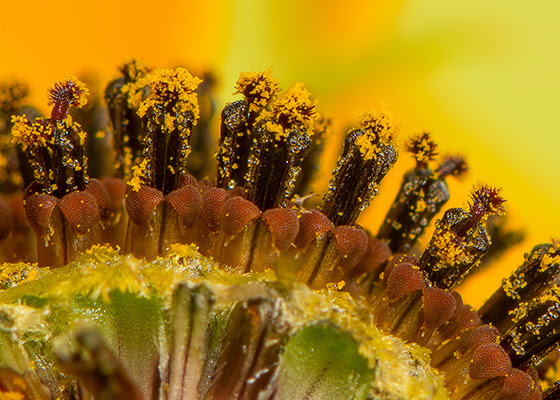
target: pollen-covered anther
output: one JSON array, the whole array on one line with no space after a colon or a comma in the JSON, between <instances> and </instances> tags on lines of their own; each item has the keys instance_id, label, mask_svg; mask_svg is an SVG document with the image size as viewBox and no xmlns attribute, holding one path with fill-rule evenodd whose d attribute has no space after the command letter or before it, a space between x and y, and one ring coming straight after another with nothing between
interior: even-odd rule
<instances>
[{"instance_id":1,"label":"pollen-covered anther","mask_svg":"<svg viewBox=\"0 0 560 400\"><path fill-rule=\"evenodd\" d=\"M533 381L530 375L518 369L513 368L510 373L506 375L503 386L499 393L500 400L527 400L531 394L533 387Z\"/></svg>"},{"instance_id":2,"label":"pollen-covered anther","mask_svg":"<svg viewBox=\"0 0 560 400\"><path fill-rule=\"evenodd\" d=\"M35 193L25 199L25 208L27 219L30 225L39 237L43 237L50 234L49 223L52 214L59 201L59 199L51 195Z\"/></svg>"},{"instance_id":3,"label":"pollen-covered anther","mask_svg":"<svg viewBox=\"0 0 560 400\"><path fill-rule=\"evenodd\" d=\"M414 268L413 264L406 262L402 262L397 264L392 268L389 276L387 279L386 284L387 296L390 302L393 302L398 300L410 293L417 290L422 290L426 288L426 282L424 278L417 268Z\"/></svg>"},{"instance_id":4,"label":"pollen-covered anther","mask_svg":"<svg viewBox=\"0 0 560 400\"><path fill-rule=\"evenodd\" d=\"M237 185L245 185L245 178L248 168L248 159L252 142L251 131L253 127L254 119L249 119L249 106L243 99L229 104L224 107L221 113L220 138L218 153L216 154L217 164L217 187L231 188Z\"/></svg>"},{"instance_id":5,"label":"pollen-covered anther","mask_svg":"<svg viewBox=\"0 0 560 400\"><path fill-rule=\"evenodd\" d=\"M196 222L202 211L202 204L203 202L201 193L197 186L187 185L171 192L165 196L164 201L170 204L173 209L179 214L182 224L188 227L192 227Z\"/></svg>"},{"instance_id":6,"label":"pollen-covered anther","mask_svg":"<svg viewBox=\"0 0 560 400\"><path fill-rule=\"evenodd\" d=\"M220 212L221 215L220 220L223 231L228 236L233 237L242 231L245 225L246 225L252 220L258 217L260 214L259 208L249 201L240 197L234 197L225 201Z\"/></svg>"},{"instance_id":7,"label":"pollen-covered anther","mask_svg":"<svg viewBox=\"0 0 560 400\"><path fill-rule=\"evenodd\" d=\"M137 60L132 59L119 67L120 76L109 83L106 88L104 97L108 107L108 111L112 126L115 169L115 177L122 179L129 176L131 172L131 167L136 161L141 151L140 144L143 135L141 125L142 125L140 117L136 114L136 108L129 103L129 97L134 93L130 91L135 87L136 82L147 74L148 70Z\"/></svg>"},{"instance_id":8,"label":"pollen-covered anther","mask_svg":"<svg viewBox=\"0 0 560 400\"><path fill-rule=\"evenodd\" d=\"M29 121L26 116L12 116L13 125L12 132L13 141L19 144L24 152L33 170L34 177L41 187L41 192L53 194L59 198L68 193L75 190L84 190L87 179L86 171L87 167L84 146L86 136L79 125L69 115L62 119L51 119L37 118L33 121Z\"/></svg>"},{"instance_id":9,"label":"pollen-covered anther","mask_svg":"<svg viewBox=\"0 0 560 400\"><path fill-rule=\"evenodd\" d=\"M392 144L396 137L398 130L393 115L381 106L376 112L366 112L362 114L359 120L359 124L366 134L359 137L356 143L357 143L364 158L365 159L371 159L379 150L376 144Z\"/></svg>"},{"instance_id":10,"label":"pollen-covered anther","mask_svg":"<svg viewBox=\"0 0 560 400\"><path fill-rule=\"evenodd\" d=\"M530 253L525 253L525 260L521 266L517 268L515 272L502 282L502 286L493 294L479 310L480 317L487 323L491 323L505 333L514 323L510 312L518 307L522 303L538 297L546 290L552 286L560 270L560 246L546 243L535 246Z\"/></svg>"},{"instance_id":11,"label":"pollen-covered anther","mask_svg":"<svg viewBox=\"0 0 560 400\"><path fill-rule=\"evenodd\" d=\"M154 216L155 211L160 202L163 200L164 196L162 192L156 189L142 185L138 191L134 190L128 190L125 199L125 207L130 219L137 225L143 226L149 222Z\"/></svg>"},{"instance_id":12,"label":"pollen-covered anther","mask_svg":"<svg viewBox=\"0 0 560 400\"><path fill-rule=\"evenodd\" d=\"M475 349L471 359L471 363L469 367L469 374L472 379L488 379L505 376L512 371L512 366L510 358L503 348L499 344L493 343L487 343L481 345Z\"/></svg>"},{"instance_id":13,"label":"pollen-covered anther","mask_svg":"<svg viewBox=\"0 0 560 400\"><path fill-rule=\"evenodd\" d=\"M432 160L433 160L438 153L437 150L437 145L430 136L430 134L426 132L415 136L410 139L407 145L407 150L412 153L419 167L425 167Z\"/></svg>"},{"instance_id":14,"label":"pollen-covered anther","mask_svg":"<svg viewBox=\"0 0 560 400\"><path fill-rule=\"evenodd\" d=\"M447 291L442 289L431 287L423 289L423 295L422 299L423 303L424 325L426 329L434 329L448 322L453 315L456 307L456 303L453 295Z\"/></svg>"},{"instance_id":15,"label":"pollen-covered anther","mask_svg":"<svg viewBox=\"0 0 560 400\"><path fill-rule=\"evenodd\" d=\"M419 261L419 266L433 285L442 288L452 288L460 284L486 253L490 247L491 241L483 221L487 216L487 208L476 202L469 212L461 208L454 208L448 209L440 220L436 222L436 229L429 244L424 251Z\"/></svg>"},{"instance_id":16,"label":"pollen-covered anther","mask_svg":"<svg viewBox=\"0 0 560 400\"><path fill-rule=\"evenodd\" d=\"M501 344L510 356L513 364L516 368L524 369L531 365L539 364L551 351L557 349L560 338L560 290L559 286L554 286L547 291L530 302L521 304L513 313L515 323L502 338Z\"/></svg>"},{"instance_id":17,"label":"pollen-covered anther","mask_svg":"<svg viewBox=\"0 0 560 400\"><path fill-rule=\"evenodd\" d=\"M76 232L80 234L84 234L88 232L94 223L98 219L99 213L99 208L96 199L90 194L86 192L72 192L60 198L59 206L65 218Z\"/></svg>"},{"instance_id":18,"label":"pollen-covered anther","mask_svg":"<svg viewBox=\"0 0 560 400\"><path fill-rule=\"evenodd\" d=\"M53 126L45 120L39 120L31 121L24 115L14 115L11 119L12 125L12 133L13 141L20 145L24 151L32 151L36 148L42 146L46 146L53 141L54 137L53 130Z\"/></svg>"},{"instance_id":19,"label":"pollen-covered anther","mask_svg":"<svg viewBox=\"0 0 560 400\"><path fill-rule=\"evenodd\" d=\"M281 97L276 100L272 105L272 111L263 113L260 117L262 121L266 121L266 129L271 132L275 132L277 140L287 137L290 131L297 126L310 133L313 131L314 121L320 116L316 111L317 101L313 102L310 99L311 93L304 88L302 83L296 83L296 85L290 89Z\"/></svg>"},{"instance_id":20,"label":"pollen-covered anther","mask_svg":"<svg viewBox=\"0 0 560 400\"><path fill-rule=\"evenodd\" d=\"M144 76L148 71L145 65L139 60L133 58L127 61L118 67L119 70L125 79L129 82L133 82Z\"/></svg>"},{"instance_id":21,"label":"pollen-covered anther","mask_svg":"<svg viewBox=\"0 0 560 400\"><path fill-rule=\"evenodd\" d=\"M463 156L455 155L446 155L441 161L436 171L440 179L444 179L450 175L455 176L462 176L469 170L469 166L467 162Z\"/></svg>"},{"instance_id":22,"label":"pollen-covered anther","mask_svg":"<svg viewBox=\"0 0 560 400\"><path fill-rule=\"evenodd\" d=\"M291 196L301 172L301 166L311 146L311 135L313 131L313 122L317 115L314 109L315 105L309 100L310 93L302 88L301 85L297 85L284 95L273 102L270 111L262 111L256 120L252 134L251 154L248 160L248 171L245 177L245 186L248 190L247 198L257 205L260 209L264 210L281 206L286 198ZM236 185L240 184L238 179L234 179ZM231 156L237 158L237 154Z\"/></svg>"},{"instance_id":23,"label":"pollen-covered anther","mask_svg":"<svg viewBox=\"0 0 560 400\"><path fill-rule=\"evenodd\" d=\"M328 118L321 117L316 120L315 119L312 140L309 149L301 165L301 172L295 185L293 193L297 195L304 201L308 198L315 196L310 194L312 191L311 182L317 178L321 168L321 161L320 159L325 147L327 140L334 135L332 124L332 121Z\"/></svg>"},{"instance_id":24,"label":"pollen-covered anther","mask_svg":"<svg viewBox=\"0 0 560 400\"><path fill-rule=\"evenodd\" d=\"M347 271L356 266L366 253L367 249L368 239L364 230L349 226L337 226L334 231L337 249L339 253L338 265Z\"/></svg>"},{"instance_id":25,"label":"pollen-covered anther","mask_svg":"<svg viewBox=\"0 0 560 400\"><path fill-rule=\"evenodd\" d=\"M406 143L417 164L407 172L381 229L372 234L355 223L378 193L384 178L397 159L396 126L386 111L363 113L358 126L345 136L344 147L323 200L309 199L317 189L306 175L320 164L316 154L325 126L316 127L316 103L300 83L281 97L269 72L241 74L235 90L245 97L223 109L215 168L211 166L209 109L215 107L206 86L184 69L149 71L132 63L121 68L122 75L105 91L112 123L105 140L87 141L87 152L97 168L86 167L86 132L98 132L103 121L94 108L77 112L75 118L86 122L84 131L70 116L68 108L85 102L84 90L73 80L57 83L50 93L52 118L27 118L21 107L13 113L13 137L34 167L19 214L25 213L38 236L36 252L26 251L19 259L62 270L41 272L36 282L0 291L8 317L7 334L17 341L0 343L16 361L23 359L26 373L0 373L4 379L21 378L49 388L50 392L38 397L82 395L99 398L230 398L247 399L285 397L449 398L453 400L539 400L539 379L530 366L548 370L560 338L560 289L543 293L559 282L560 244L542 246L525 258L528 266L502 285L503 299L491 299L493 314L475 312L453 288L461 283L489 249L491 235L484 221L504 210L500 190L487 185L476 185L468 207L449 209L435 225L434 236L423 253L417 242L450 196L445 177L462 175L468 168L462 156L445 156L436 169L438 149L428 133L421 133ZM112 355L112 342L104 345L96 331L72 336L62 335L59 342L72 344L66 353L55 346L17 346L36 327L10 319L41 307L50 309L88 292L97 299L98 288L112 296L102 298L101 311L109 306L108 323L98 333L114 339L113 328L133 326L141 318L143 334L120 335L124 351ZM7 208L0 202L0 241L0 257L10 257L19 232L8 229L9 220L18 224L11 198ZM115 279L104 273L91 276L95 283L93 292L72 276L82 274L82 266L109 267L117 262L121 278L134 269L132 279ZM72 302L76 312L58 314L71 319L80 314L97 321L90 304ZM71 290L54 304L39 292L52 286L58 295L62 288ZM63 331L67 321L47 318L45 327ZM88 178L86 170L99 177L102 170L120 178L100 181ZM560 397L560 381L542 396L548 400ZM219 177L196 180L216 168ZM127 340L143 344L140 349L128 348ZM116 249L91 247L99 243L120 247ZM35 399L36 393L11 393ZM124 313L110 312L124 303Z\"/></svg>"},{"instance_id":26,"label":"pollen-covered anther","mask_svg":"<svg viewBox=\"0 0 560 400\"><path fill-rule=\"evenodd\" d=\"M136 82L131 92L130 104L138 107L137 113L142 119L143 132L142 151L143 160L139 167L133 168L134 178L130 185L137 188L139 182L158 189L167 194L181 186L183 176L187 170L187 159L191 151L189 142L193 128L197 123L200 115L200 111L196 89L202 81L198 78L193 76L184 68L173 69L158 69L151 72Z\"/></svg>"},{"instance_id":27,"label":"pollen-covered anther","mask_svg":"<svg viewBox=\"0 0 560 400\"><path fill-rule=\"evenodd\" d=\"M293 243L299 231L299 221L296 213L294 210L285 208L276 208L267 210L262 214L262 218L265 222L271 234L274 247L279 250L283 250Z\"/></svg>"},{"instance_id":28,"label":"pollen-covered anther","mask_svg":"<svg viewBox=\"0 0 560 400\"><path fill-rule=\"evenodd\" d=\"M202 218L207 229L212 232L216 232L220 230L221 223L220 220L220 211L227 197L227 191L223 189L214 187L204 191L202 195L203 202L202 205Z\"/></svg>"},{"instance_id":29,"label":"pollen-covered anther","mask_svg":"<svg viewBox=\"0 0 560 400\"><path fill-rule=\"evenodd\" d=\"M505 200L501 195L501 188L497 188L487 185L478 183L480 184L475 186L471 194L471 201L469 205L470 213L474 216L480 216L484 218L490 215L499 214L503 214L505 210L503 204Z\"/></svg>"},{"instance_id":30,"label":"pollen-covered anther","mask_svg":"<svg viewBox=\"0 0 560 400\"><path fill-rule=\"evenodd\" d=\"M53 121L62 120L66 118L70 106L80 108L87 103L87 97L90 91L86 88L85 84L74 77L56 83L53 88L48 89L48 105L53 107L51 114L51 118Z\"/></svg>"},{"instance_id":31,"label":"pollen-covered anther","mask_svg":"<svg viewBox=\"0 0 560 400\"><path fill-rule=\"evenodd\" d=\"M263 72L253 72L241 73L235 87L236 93L242 94L249 105L252 112L256 112L265 107L270 102L274 95L281 90L277 81L271 77L271 69Z\"/></svg>"},{"instance_id":32,"label":"pollen-covered anther","mask_svg":"<svg viewBox=\"0 0 560 400\"><path fill-rule=\"evenodd\" d=\"M448 187L445 181L431 170L428 165L435 155L437 147L428 134L424 133L413 137L408 144L408 149L413 155L416 160L416 166L405 173L399 190L393 203L389 209L377 234L378 238L387 242L392 252L408 252L414 245L430 223L449 199L450 195Z\"/></svg>"},{"instance_id":33,"label":"pollen-covered anther","mask_svg":"<svg viewBox=\"0 0 560 400\"><path fill-rule=\"evenodd\" d=\"M174 112L179 113L191 113L195 121L199 118L199 110L197 97L195 91L202 81L201 79L192 75L184 68L178 68L174 70L168 69L156 69L137 81L130 101L139 107L138 114L142 117L150 110L154 110L159 109L163 106L172 107ZM150 87L149 94L146 98L142 100L142 92L146 85ZM164 129L170 128L167 125Z\"/></svg>"},{"instance_id":34,"label":"pollen-covered anther","mask_svg":"<svg viewBox=\"0 0 560 400\"><path fill-rule=\"evenodd\" d=\"M398 154L395 138L397 130L391 120L390 114L381 110L375 113L364 113L360 120L361 129L353 129L348 132L345 139L343 151L338 161L327 191L324 196L324 203L322 210L336 226L341 225L351 225L355 223L361 212L365 210L373 199L378 193L380 183L397 160Z\"/></svg>"},{"instance_id":35,"label":"pollen-covered anther","mask_svg":"<svg viewBox=\"0 0 560 400\"><path fill-rule=\"evenodd\" d=\"M307 246L320 235L326 232L333 230L333 226L330 220L321 212L317 210L311 210L301 214L299 224L300 226L298 234L295 239L294 243L298 249L303 249Z\"/></svg>"}]
</instances>

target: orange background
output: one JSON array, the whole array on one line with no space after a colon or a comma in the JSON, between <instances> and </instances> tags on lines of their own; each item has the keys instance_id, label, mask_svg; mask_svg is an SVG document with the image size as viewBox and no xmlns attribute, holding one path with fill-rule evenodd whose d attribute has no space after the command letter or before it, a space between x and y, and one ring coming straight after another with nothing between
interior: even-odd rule
<instances>
[{"instance_id":1,"label":"orange background","mask_svg":"<svg viewBox=\"0 0 560 400\"><path fill-rule=\"evenodd\" d=\"M184 63L195 71L211 68L220 80L220 104L231 99L232 87L240 71L273 69L273 73L284 88L302 80L318 100L321 113L334 119L339 133L355 121L361 112L384 101L400 119L403 138L426 129L432 132L442 151L466 153L472 167L469 176L460 183L451 183L453 194L450 206L465 205L470 185L479 179L503 187L512 226L525 228L528 238L513 254L463 288L468 300L479 305L505 274L521 262L521 254L537 243L548 241L560 231L560 172L556 158L560 148L560 81L559 77L560 3L554 0L530 2L512 0L455 2L436 0L334 2L330 1L198 1L160 0L155 2L102 0L94 2L28 0L24 2L2 0L0 31L0 77L16 76L31 82L33 104L45 105L45 89L63 77L95 72L103 83L115 76L116 66L131 57L141 58L149 66L173 66ZM359 221L366 226L376 226L393 197L402 172L413 164L403 151L401 159L382 187L382 195ZM338 149L333 145L327 153L325 165L332 165Z\"/></svg>"}]
</instances>

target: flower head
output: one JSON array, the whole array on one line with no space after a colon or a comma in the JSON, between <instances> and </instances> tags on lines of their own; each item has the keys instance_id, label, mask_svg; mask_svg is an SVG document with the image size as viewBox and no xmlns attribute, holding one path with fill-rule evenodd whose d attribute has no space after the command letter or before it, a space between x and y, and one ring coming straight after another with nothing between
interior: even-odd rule
<instances>
[{"instance_id":1,"label":"flower head","mask_svg":"<svg viewBox=\"0 0 560 400\"><path fill-rule=\"evenodd\" d=\"M448 208L436 222L436 230L424 249L418 240L451 196L445 178L462 174L468 169L463 157L447 156L432 170L438 147L428 133L417 134L407 144L417 164L404 175L399 192L376 235L356 222L380 190L379 186L397 160L397 126L388 111L366 112L349 132L320 207L308 208L305 201L311 168L320 153L329 122L317 120L316 103L300 83L282 95L270 72L242 74L235 89L245 98L229 104L222 110L215 179L191 176L187 158L192 156L190 141L199 119L206 125L210 116L200 110L198 96L210 96L186 69L148 71L132 60L106 89L115 152L98 156L114 158L114 169L99 180L88 176L84 148L89 140L67 110L84 104L87 89L75 79L61 81L49 93L53 110L49 119L15 116L9 121L15 144L24 152L36 172L19 203L0 200L0 246L5 254L13 239L18 246L35 237L36 249L0 265L0 397L12 399L84 398L107 399L344 399L397 398L442 399L542 399L538 367L560 340L558 280L560 261L558 242L536 246L516 273L508 279L478 312L466 304L455 289L493 245L486 226L488 216L504 212L501 191L489 185L475 185L468 208ZM10 213L23 213L22 205L29 225L9 225ZM549 399L557 395L558 383L544 394ZM205 146L199 146L196 155L209 160Z\"/></svg>"}]
</instances>

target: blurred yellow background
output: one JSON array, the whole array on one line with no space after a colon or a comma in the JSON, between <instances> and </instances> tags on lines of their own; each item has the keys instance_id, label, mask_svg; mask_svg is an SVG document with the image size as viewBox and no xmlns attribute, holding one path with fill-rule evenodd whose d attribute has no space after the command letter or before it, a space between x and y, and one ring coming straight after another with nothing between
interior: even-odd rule
<instances>
[{"instance_id":1,"label":"blurred yellow background","mask_svg":"<svg viewBox=\"0 0 560 400\"><path fill-rule=\"evenodd\" d=\"M513 254L463 288L468 301L481 304L480 285L495 288L503 276L522 261L521 255L537 243L548 241L560 232L560 171L556 157L560 148L560 77L560 23L560 2L550 0L531 2L516 0L453 2L442 0L374 1L262 1L100 0L93 2L29 0L25 2L1 0L3 17L0 22L0 78L14 76L31 82L33 104L45 105L45 89L63 77L95 72L103 83L115 76L116 66L132 56L142 59L148 66L173 66L184 63L196 72L212 68L220 82L220 104L232 99L233 85L240 71L273 69L273 73L285 89L297 81L304 81L319 102L320 113L333 118L339 133L345 129L364 111L384 101L400 120L403 138L426 129L432 132L442 152L459 152L467 155L471 165L470 175L460 183L452 183L451 207L465 204L471 184L479 179L503 187L512 226L526 228L528 239ZM381 196L359 222L375 227L393 197L402 172L413 164L403 151L398 166L386 179ZM334 146L328 152L329 162L334 162L337 150Z\"/></svg>"}]
</instances>

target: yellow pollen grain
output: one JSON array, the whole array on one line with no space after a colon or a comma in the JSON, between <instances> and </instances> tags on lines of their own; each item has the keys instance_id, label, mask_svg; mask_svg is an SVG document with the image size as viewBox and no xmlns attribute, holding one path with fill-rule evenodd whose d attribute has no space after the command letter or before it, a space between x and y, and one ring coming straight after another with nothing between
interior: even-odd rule
<instances>
[{"instance_id":1,"label":"yellow pollen grain","mask_svg":"<svg viewBox=\"0 0 560 400\"><path fill-rule=\"evenodd\" d=\"M361 135L356 139L355 143L359 150L364 160L370 160L374 158L378 154L380 150L379 146L371 142L371 138L367 135Z\"/></svg>"},{"instance_id":2,"label":"yellow pollen grain","mask_svg":"<svg viewBox=\"0 0 560 400\"><path fill-rule=\"evenodd\" d=\"M543 257L540 264L539 268L542 272L552 265L556 265L560 264L560 243L553 241L553 245Z\"/></svg>"},{"instance_id":3,"label":"yellow pollen grain","mask_svg":"<svg viewBox=\"0 0 560 400\"><path fill-rule=\"evenodd\" d=\"M55 84L53 88L48 89L47 94L49 100L48 102L48 106L52 106L59 97L62 98L68 99L74 107L79 108L83 107L87 102L87 97L89 94L89 90L83 82L73 76L73 77L65 79Z\"/></svg>"},{"instance_id":4,"label":"yellow pollen grain","mask_svg":"<svg viewBox=\"0 0 560 400\"><path fill-rule=\"evenodd\" d=\"M504 291L509 298L516 299L520 299L519 290L527 286L527 282L526 279L525 274L522 273L518 275L504 281L503 288Z\"/></svg>"},{"instance_id":5,"label":"yellow pollen grain","mask_svg":"<svg viewBox=\"0 0 560 400\"><path fill-rule=\"evenodd\" d=\"M359 120L359 125L364 133L356 139L355 143L359 150L365 160L369 160L379 153L381 146L394 145L398 130L392 114L380 106L377 110L363 113Z\"/></svg>"},{"instance_id":6,"label":"yellow pollen grain","mask_svg":"<svg viewBox=\"0 0 560 400\"><path fill-rule=\"evenodd\" d=\"M168 132L172 132L175 128L175 122L176 118L173 116L169 114L165 114L164 123L164 130Z\"/></svg>"},{"instance_id":7,"label":"yellow pollen grain","mask_svg":"<svg viewBox=\"0 0 560 400\"><path fill-rule=\"evenodd\" d=\"M16 143L20 144L24 150L30 147L34 148L37 147L44 147L54 139L52 124L45 124L42 119L37 119L33 122L29 121L25 115L21 116L14 116L10 119L13 124L12 131L12 140Z\"/></svg>"},{"instance_id":8,"label":"yellow pollen grain","mask_svg":"<svg viewBox=\"0 0 560 400\"><path fill-rule=\"evenodd\" d=\"M280 88L278 83L271 75L271 69L263 72L251 72L241 73L235 87L236 91L233 94L242 94L249 105L251 112L257 112L261 109L267 106L275 94L279 92Z\"/></svg>"},{"instance_id":9,"label":"yellow pollen grain","mask_svg":"<svg viewBox=\"0 0 560 400\"><path fill-rule=\"evenodd\" d=\"M156 69L137 81L133 86L129 101L133 107L138 107L138 115L143 118L149 110L157 113L161 110L167 110L165 116L167 125L171 120L167 119L172 115L179 115L192 114L195 126L200 114L197 94L194 92L202 81L200 78L192 76L185 68L179 68L175 69ZM149 88L149 94L146 99L142 99L142 91L147 85ZM170 126L165 126L168 131ZM171 113L168 112L171 107Z\"/></svg>"},{"instance_id":10,"label":"yellow pollen grain","mask_svg":"<svg viewBox=\"0 0 560 400\"><path fill-rule=\"evenodd\" d=\"M408 146L409 151L413 152L414 157L418 163L422 163L426 164L433 159L436 154L437 154L436 150L437 146L431 139L428 133L423 134L419 135L412 138Z\"/></svg>"},{"instance_id":11,"label":"yellow pollen grain","mask_svg":"<svg viewBox=\"0 0 560 400\"><path fill-rule=\"evenodd\" d=\"M437 249L437 254L445 264L451 266L468 261L468 257L464 250L457 241L457 237L453 232L445 230L445 231L436 232L433 239L433 244Z\"/></svg>"},{"instance_id":12,"label":"yellow pollen grain","mask_svg":"<svg viewBox=\"0 0 560 400\"><path fill-rule=\"evenodd\" d=\"M419 197L415 205L415 212L420 213L426 210L427 206L425 199L424 200L425 195L423 191L420 191Z\"/></svg>"},{"instance_id":13,"label":"yellow pollen grain","mask_svg":"<svg viewBox=\"0 0 560 400\"><path fill-rule=\"evenodd\" d=\"M343 289L346 284L347 283L343 280L342 280L338 282L331 282L327 284L327 288L331 290L339 291Z\"/></svg>"},{"instance_id":14,"label":"yellow pollen grain","mask_svg":"<svg viewBox=\"0 0 560 400\"><path fill-rule=\"evenodd\" d=\"M303 84L298 82L282 96L274 101L271 107L271 112L262 112L256 122L267 120L266 127L269 132L274 133L277 140L285 139L293 128L304 129L310 137L314 131L315 121L320 117L316 110L317 101L311 101L310 96L310 92L303 88Z\"/></svg>"},{"instance_id":15,"label":"yellow pollen grain","mask_svg":"<svg viewBox=\"0 0 560 400\"><path fill-rule=\"evenodd\" d=\"M132 177L127 183L132 189L134 191L138 192L146 177L146 170L148 166L148 159L144 159L140 165L132 167Z\"/></svg>"}]
</instances>

